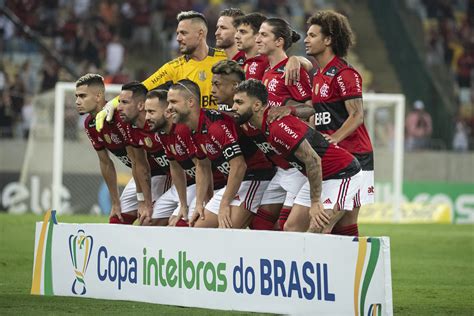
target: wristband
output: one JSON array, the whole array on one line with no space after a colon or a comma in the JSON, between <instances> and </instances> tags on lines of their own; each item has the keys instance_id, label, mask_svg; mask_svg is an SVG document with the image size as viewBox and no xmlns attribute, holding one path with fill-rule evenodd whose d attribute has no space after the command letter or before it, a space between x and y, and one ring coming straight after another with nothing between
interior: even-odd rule
<instances>
[{"instance_id":1,"label":"wristband","mask_svg":"<svg viewBox=\"0 0 474 316\"><path fill-rule=\"evenodd\" d=\"M141 202L145 201L144 194L141 192L140 192L136 194L137 201Z\"/></svg>"},{"instance_id":2,"label":"wristband","mask_svg":"<svg viewBox=\"0 0 474 316\"><path fill-rule=\"evenodd\" d=\"M291 106L290 109L290 114L294 116L296 116L296 108L293 106Z\"/></svg>"}]
</instances>

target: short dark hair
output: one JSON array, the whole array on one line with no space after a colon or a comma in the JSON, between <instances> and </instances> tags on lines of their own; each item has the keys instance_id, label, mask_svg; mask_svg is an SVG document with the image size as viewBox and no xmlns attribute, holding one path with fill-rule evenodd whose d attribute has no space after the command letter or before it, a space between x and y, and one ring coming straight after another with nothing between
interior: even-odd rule
<instances>
[{"instance_id":1,"label":"short dark hair","mask_svg":"<svg viewBox=\"0 0 474 316\"><path fill-rule=\"evenodd\" d=\"M163 89L156 89L148 92L146 96L146 99L151 99L156 98L158 99L160 104L166 104L167 106L167 97L168 91Z\"/></svg>"},{"instance_id":2,"label":"short dark hair","mask_svg":"<svg viewBox=\"0 0 474 316\"><path fill-rule=\"evenodd\" d=\"M220 12L219 17L225 16L234 18L234 19L238 17L243 16L245 15L243 11L241 9L237 8L228 8L226 9L225 9Z\"/></svg>"},{"instance_id":3,"label":"short dark hair","mask_svg":"<svg viewBox=\"0 0 474 316\"><path fill-rule=\"evenodd\" d=\"M189 11L182 11L178 14L177 15L177 19L178 23L184 20L198 20L204 23L206 27L208 27L208 23L206 17L201 13L191 10Z\"/></svg>"},{"instance_id":4,"label":"short dark hair","mask_svg":"<svg viewBox=\"0 0 474 316\"><path fill-rule=\"evenodd\" d=\"M296 42L302 37L295 31L294 31L286 20L279 18L270 18L263 22L266 23L272 27L272 32L275 36L276 39L283 38L284 42L284 47L283 47L285 51L291 47L292 43Z\"/></svg>"},{"instance_id":5,"label":"short dark hair","mask_svg":"<svg viewBox=\"0 0 474 316\"><path fill-rule=\"evenodd\" d=\"M148 89L140 82L136 81L132 81L132 82L127 83L122 86L122 91L131 91L132 93L133 98L140 98L145 99L146 96L148 92Z\"/></svg>"},{"instance_id":6,"label":"short dark hair","mask_svg":"<svg viewBox=\"0 0 474 316\"><path fill-rule=\"evenodd\" d=\"M236 62L232 60L222 60L213 65L211 70L213 74L222 75L234 75L239 82L245 80L245 73L240 65Z\"/></svg>"},{"instance_id":7,"label":"short dark hair","mask_svg":"<svg viewBox=\"0 0 474 316\"><path fill-rule=\"evenodd\" d=\"M321 28L321 32L326 36L331 36L331 47L335 55L339 57L343 57L347 55L348 49L355 44L355 37L348 20L344 15L331 10L326 10L317 12L308 19L307 23L310 25L319 25Z\"/></svg>"},{"instance_id":8,"label":"short dark hair","mask_svg":"<svg viewBox=\"0 0 474 316\"><path fill-rule=\"evenodd\" d=\"M262 104L266 105L268 100L268 94L267 90L265 86L261 81L254 79L250 79L242 82L236 87L235 93L245 92L248 96L256 98L262 102Z\"/></svg>"},{"instance_id":9,"label":"short dark hair","mask_svg":"<svg viewBox=\"0 0 474 316\"><path fill-rule=\"evenodd\" d=\"M86 85L87 86L99 86L101 89L105 90L104 78L102 76L98 74L88 73L88 74L81 76L76 82L76 88L80 86Z\"/></svg>"},{"instance_id":10,"label":"short dark hair","mask_svg":"<svg viewBox=\"0 0 474 316\"><path fill-rule=\"evenodd\" d=\"M199 86L194 82L192 80L186 79L182 79L171 85L170 89L183 91L187 94L195 98L198 103L200 103L201 99L201 95Z\"/></svg>"},{"instance_id":11,"label":"short dark hair","mask_svg":"<svg viewBox=\"0 0 474 316\"><path fill-rule=\"evenodd\" d=\"M260 13L254 12L234 19L234 27L236 28L241 25L249 25L252 29L254 34L258 33L259 30L261 25L267 18L266 16Z\"/></svg>"}]
</instances>

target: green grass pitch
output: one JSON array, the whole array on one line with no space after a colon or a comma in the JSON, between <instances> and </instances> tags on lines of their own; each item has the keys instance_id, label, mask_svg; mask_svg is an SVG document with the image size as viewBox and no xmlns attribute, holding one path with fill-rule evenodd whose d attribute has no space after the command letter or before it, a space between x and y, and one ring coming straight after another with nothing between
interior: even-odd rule
<instances>
[{"instance_id":1,"label":"green grass pitch","mask_svg":"<svg viewBox=\"0 0 474 316\"><path fill-rule=\"evenodd\" d=\"M423 224L421 225L360 225L360 230L363 235L382 236L389 236L391 240L392 278L394 309L395 315L474 315L474 225L447 225ZM35 222L43 220L41 216L29 215L16 216L0 213L0 315L51 314L144 314L179 315L248 315L249 313L228 312L121 301L113 301L65 297L30 296L33 259ZM60 222L106 222L104 217L76 216L59 216Z\"/></svg>"}]
</instances>

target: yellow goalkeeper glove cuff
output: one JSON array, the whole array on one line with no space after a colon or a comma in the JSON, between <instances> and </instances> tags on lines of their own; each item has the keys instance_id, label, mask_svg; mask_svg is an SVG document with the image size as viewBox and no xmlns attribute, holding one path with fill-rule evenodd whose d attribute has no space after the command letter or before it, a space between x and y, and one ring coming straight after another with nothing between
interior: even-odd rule
<instances>
[{"instance_id":1,"label":"yellow goalkeeper glove cuff","mask_svg":"<svg viewBox=\"0 0 474 316\"><path fill-rule=\"evenodd\" d=\"M114 113L115 110L118 105L118 98L115 98L106 103L106 104L102 110L96 114L96 129L99 133L101 131L104 125L105 119L108 123L112 120Z\"/></svg>"}]
</instances>

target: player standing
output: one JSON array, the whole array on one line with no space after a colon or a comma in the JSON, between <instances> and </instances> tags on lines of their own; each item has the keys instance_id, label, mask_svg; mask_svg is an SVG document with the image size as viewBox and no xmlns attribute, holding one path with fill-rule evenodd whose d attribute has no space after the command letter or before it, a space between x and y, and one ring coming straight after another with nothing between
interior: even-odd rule
<instances>
[{"instance_id":1,"label":"player standing","mask_svg":"<svg viewBox=\"0 0 474 316\"><path fill-rule=\"evenodd\" d=\"M238 49L235 40L235 35L237 31L234 25L235 19L244 16L244 13L240 9L234 8L229 8L220 12L218 21L217 22L215 35L216 41L216 47L224 50L226 54L228 59L236 61L239 65L243 66L245 59L245 54Z\"/></svg>"},{"instance_id":2,"label":"player standing","mask_svg":"<svg viewBox=\"0 0 474 316\"><path fill-rule=\"evenodd\" d=\"M346 17L333 11L320 11L308 19L309 28L305 40L306 53L317 60L319 67L313 79L313 88L312 101L314 108L314 112L308 112L308 108L293 108L294 113L301 117L307 117L316 111L315 120L317 129L324 134L327 140L345 149L357 157L362 167L363 183L360 194L354 206L353 212L349 212L334 228L333 233L337 234L358 236L357 218L360 206L374 202L374 159L371 141L364 123L364 115L362 95L362 79L359 73L342 58L347 55L348 50L354 42L353 32ZM290 109L285 111L290 114ZM281 116L275 114L275 118Z\"/></svg>"},{"instance_id":3,"label":"player standing","mask_svg":"<svg viewBox=\"0 0 474 316\"><path fill-rule=\"evenodd\" d=\"M212 65L221 60L227 59L224 51L212 48L207 45L206 40L208 29L207 20L203 14L193 11L184 11L177 15L178 24L176 32L179 46L179 50L182 55L165 64L149 77L143 83L149 91L163 84L176 82L182 79L189 79L197 83L201 92L201 100L199 100L202 107L206 108L217 109L217 103L211 98L211 69ZM97 126L97 130L101 130L104 120L108 121L112 118L115 108L118 104L118 99L116 98L107 103L103 111L99 112L96 118Z\"/></svg>"}]
</instances>

